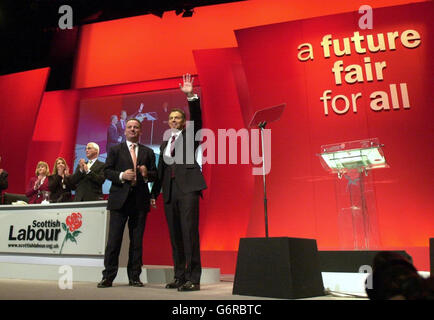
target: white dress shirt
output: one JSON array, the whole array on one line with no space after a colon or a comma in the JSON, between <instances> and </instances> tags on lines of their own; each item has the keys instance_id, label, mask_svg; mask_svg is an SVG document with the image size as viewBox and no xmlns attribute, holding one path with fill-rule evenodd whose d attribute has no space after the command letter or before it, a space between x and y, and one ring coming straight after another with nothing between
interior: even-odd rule
<instances>
[{"instance_id":1,"label":"white dress shirt","mask_svg":"<svg viewBox=\"0 0 434 320\"><path fill-rule=\"evenodd\" d=\"M175 136L175 141L174 139L173 143L176 143L176 141L180 135L182 130L172 129L171 135L168 141L168 143L165 149L164 154L167 157L171 157L171 151L170 153L172 141L173 136Z\"/></svg>"},{"instance_id":2,"label":"white dress shirt","mask_svg":"<svg viewBox=\"0 0 434 320\"><path fill-rule=\"evenodd\" d=\"M137 146L135 147L136 159L138 159L138 142L134 144ZM131 146L133 142L131 142L127 140L126 142L127 144L128 150L130 151ZM122 179L123 173L122 171L119 176L119 178L123 184L125 181Z\"/></svg>"},{"instance_id":3,"label":"white dress shirt","mask_svg":"<svg viewBox=\"0 0 434 320\"><path fill-rule=\"evenodd\" d=\"M172 138L175 134L176 137L173 143L176 143L176 140L179 138L181 131L182 130L172 129L171 135L168 141L168 143L164 152L164 156L172 158L170 150L171 150L171 144ZM198 99L198 98L197 94L195 94L191 97L187 97L188 102L189 101L193 101Z\"/></svg>"}]
</instances>

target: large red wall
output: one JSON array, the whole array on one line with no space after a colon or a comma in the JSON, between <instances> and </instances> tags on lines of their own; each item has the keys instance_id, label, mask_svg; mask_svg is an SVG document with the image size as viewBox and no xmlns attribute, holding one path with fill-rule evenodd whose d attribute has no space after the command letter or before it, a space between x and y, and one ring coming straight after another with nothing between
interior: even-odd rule
<instances>
[{"instance_id":1,"label":"large red wall","mask_svg":"<svg viewBox=\"0 0 434 320\"><path fill-rule=\"evenodd\" d=\"M250 208L253 191L253 177L251 173L251 164L241 164L241 157L240 140L238 140L237 153L237 164L230 164L228 147L225 151L225 163L215 164L204 164L204 174L209 186L204 195L203 205L206 206L206 214L202 215L201 236L203 242L202 250L238 250L238 238L246 236L247 227L250 214ZM204 126L213 132L215 137L215 148L206 151L209 158L212 154L216 163L224 155L219 153L217 130L228 129L239 130L245 128L242 109L250 106L242 105L240 97L247 93L247 86L237 76L241 66L241 62L237 48L201 50L193 52L201 81L201 86L204 109ZM228 139L225 145L229 145Z\"/></svg>"},{"instance_id":2,"label":"large red wall","mask_svg":"<svg viewBox=\"0 0 434 320\"><path fill-rule=\"evenodd\" d=\"M61 91L45 92L43 95L32 138L27 158L26 169L26 181L29 181L31 176L35 175L35 170L37 163L41 160L47 162L52 172L55 160L59 156L66 159L72 173L73 170L72 165L74 157L76 128L78 112L77 105L80 96L78 90L63 90Z\"/></svg>"},{"instance_id":3,"label":"large red wall","mask_svg":"<svg viewBox=\"0 0 434 320\"><path fill-rule=\"evenodd\" d=\"M37 160L47 160L51 166L57 156L63 156L72 164L78 115L79 101L84 98L176 88L181 74L187 72L198 74L202 91L205 126L212 129L225 128L241 128L247 125L253 110L285 101L288 105L282 120L272 125L272 169L268 179L271 236L315 237L321 249L337 248L338 244L333 177L324 172L316 155L321 144L376 136L386 145L385 152L391 168L373 172L383 247L411 248L422 246L423 250L412 252L419 268L427 270L428 262L426 237L432 233L432 168L425 162L428 142L432 142L432 111L426 107L433 100L428 88L432 83L419 81L415 75L432 78L432 60L429 56L427 29L432 30L432 24L425 18L426 12L407 15L409 8L374 10L374 30L400 29L412 22L425 38L419 48L384 56L389 63L384 83L408 78L411 109L376 113L360 100L358 114L322 116L319 95L326 89L332 89L333 93L359 91L366 97L379 83L337 87L331 81L330 62L320 57L319 37L331 32L336 39L356 31L357 12L327 17L320 17L329 14L356 11L365 1L307 1L295 3L283 0L261 1L255 0L217 6L197 8L195 16L188 21L167 12L162 20L149 15L84 26L81 31L73 79L75 89L43 93L47 74L22 82L33 86L33 95L21 96L24 92L12 79L21 75L0 77L1 96L10 97L8 108L1 107L1 148L4 159L2 166L10 172L11 192L22 192L27 178L31 175ZM264 235L261 179L250 175L251 165L204 165L204 171L209 187L201 204L200 232L204 266L219 266L223 273L234 273L239 237ZM158 209L150 213L144 239L144 264L171 264L167 229L161 202ZM17 162L4 153L14 144L9 134L14 131L14 122L3 120L11 117L8 109L31 96L35 99L16 110L16 115L26 115L26 122L21 122L28 137L20 141L26 152L16 156ZM315 46L315 63L300 63L295 60L294 46L309 41ZM380 0L370 5L375 8L420 1ZM397 63L413 61L412 68L397 74ZM404 147L413 152L411 160L399 158ZM344 61L358 63L360 58L353 54ZM284 23L237 31L233 30L276 23ZM394 15L403 13L400 19L390 20ZM321 18L288 22L297 19L307 19L316 16ZM375 54L372 60L380 59L381 54Z\"/></svg>"},{"instance_id":4,"label":"large red wall","mask_svg":"<svg viewBox=\"0 0 434 320\"><path fill-rule=\"evenodd\" d=\"M176 16L174 11L165 12L162 19L152 15L146 15L111 21L92 24L83 26L80 31L80 43L76 59L73 88L84 88L155 79L162 79L176 77L186 72L197 74L196 65L192 50L236 47L237 43L233 30L269 24L353 11L357 11L360 6L367 4L365 0L319 0L299 1L277 0L250 0L239 2L194 8L195 13L192 18L183 18ZM421 2L427 0L375 0L368 4L374 8L409 3Z\"/></svg>"},{"instance_id":5,"label":"large red wall","mask_svg":"<svg viewBox=\"0 0 434 320\"><path fill-rule=\"evenodd\" d=\"M394 7L374 10L374 29L360 30L357 23L360 16L357 12L263 26L236 31L239 51L246 75L253 109L285 102L287 107L280 121L272 124L272 168L269 179L270 235L278 236L314 237L317 241L320 249L340 247L338 236L338 207L335 194L335 178L322 168L317 154L321 152L321 145L376 137L385 145L384 152L390 168L373 171L376 212L380 233L380 248L396 248L408 246L426 247L434 232L433 172L432 168L434 128L432 104L433 100L433 64L431 59L433 50L433 23L429 13L433 11L432 3ZM325 58L320 44L324 35L331 34L334 39L352 37L355 30L364 35L397 31L401 33L410 29L419 32L421 41L418 47L410 49L403 46L397 38L396 49L375 53L357 54L353 45L351 56ZM337 60L343 60L344 68L350 64L363 64L363 57L370 57L372 64L377 61L386 61L387 66L384 72L384 80L351 84L336 85L331 69ZM400 110L375 111L370 108L370 94L375 91L386 91L390 97L389 84L406 83L411 107L405 110L400 96ZM326 89L332 90L331 96L342 94L351 99L351 94L360 92L362 96L357 102L358 108L355 114L351 109L345 114L339 115L331 111L329 99L329 114L325 115L323 103L320 99ZM247 235L254 236L263 234L263 216L259 198L255 198L251 223ZM313 46L314 58L305 62L298 60L298 45L309 43ZM256 179L255 191L258 196L262 187L262 181ZM338 107L343 110L343 100Z\"/></svg>"},{"instance_id":6,"label":"large red wall","mask_svg":"<svg viewBox=\"0 0 434 320\"><path fill-rule=\"evenodd\" d=\"M31 145L33 133L49 73L49 68L45 68L35 70L7 75L0 77L0 95L1 99L0 116L0 151L2 158L1 166L9 172L9 185L8 192L13 193L24 193L24 186L26 182L26 172L27 158L30 153L29 146Z\"/></svg>"}]
</instances>

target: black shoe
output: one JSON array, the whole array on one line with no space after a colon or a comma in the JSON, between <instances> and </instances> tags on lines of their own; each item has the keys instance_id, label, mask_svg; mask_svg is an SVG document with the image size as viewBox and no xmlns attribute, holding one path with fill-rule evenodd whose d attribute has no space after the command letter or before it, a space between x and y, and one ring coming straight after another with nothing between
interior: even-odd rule
<instances>
[{"instance_id":1,"label":"black shoe","mask_svg":"<svg viewBox=\"0 0 434 320\"><path fill-rule=\"evenodd\" d=\"M177 291L196 291L200 290L200 284L195 284L190 281L188 281L177 289L179 290Z\"/></svg>"},{"instance_id":2,"label":"black shoe","mask_svg":"<svg viewBox=\"0 0 434 320\"><path fill-rule=\"evenodd\" d=\"M144 284L138 279L136 280L129 280L129 286L138 287L144 287Z\"/></svg>"},{"instance_id":3,"label":"black shoe","mask_svg":"<svg viewBox=\"0 0 434 320\"><path fill-rule=\"evenodd\" d=\"M112 287L112 281L106 278L103 279L98 283L97 288L105 288Z\"/></svg>"},{"instance_id":4,"label":"black shoe","mask_svg":"<svg viewBox=\"0 0 434 320\"><path fill-rule=\"evenodd\" d=\"M181 287L185 282L185 280L176 279L172 282L167 284L165 288L168 289L175 289Z\"/></svg>"}]
</instances>

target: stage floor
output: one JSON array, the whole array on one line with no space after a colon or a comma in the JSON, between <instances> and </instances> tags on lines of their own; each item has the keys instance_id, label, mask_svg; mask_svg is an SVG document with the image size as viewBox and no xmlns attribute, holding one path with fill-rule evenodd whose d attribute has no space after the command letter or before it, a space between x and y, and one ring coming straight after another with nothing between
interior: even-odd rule
<instances>
[{"instance_id":1,"label":"stage floor","mask_svg":"<svg viewBox=\"0 0 434 320\"><path fill-rule=\"evenodd\" d=\"M233 281L225 279L224 275L221 282L214 284L207 284L201 285L201 290L194 292L179 292L175 290L164 289L165 284L147 284L142 288L134 288L122 283L114 283L113 287L101 289L96 287L96 282L73 282L73 289L60 289L57 281L28 280L8 279L0 279L0 299L3 300L235 300L281 300L271 298L251 296L232 295ZM345 297L341 297L330 295L325 296L308 298L302 300L369 300L365 298Z\"/></svg>"}]
</instances>

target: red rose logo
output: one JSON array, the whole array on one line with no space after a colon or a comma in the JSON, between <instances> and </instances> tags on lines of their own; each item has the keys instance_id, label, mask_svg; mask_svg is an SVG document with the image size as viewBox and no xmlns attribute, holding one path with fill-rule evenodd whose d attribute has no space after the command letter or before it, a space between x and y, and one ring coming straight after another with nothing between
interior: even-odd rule
<instances>
[{"instance_id":1,"label":"red rose logo","mask_svg":"<svg viewBox=\"0 0 434 320\"><path fill-rule=\"evenodd\" d=\"M62 226L63 230L67 232L62 244L59 254L61 254L65 243L68 240L77 244L77 242L76 237L82 232L76 229L79 229L82 225L82 216L81 214L77 212L78 213L73 213L66 218L66 224L62 222Z\"/></svg>"},{"instance_id":2,"label":"red rose logo","mask_svg":"<svg viewBox=\"0 0 434 320\"><path fill-rule=\"evenodd\" d=\"M67 226L68 226L70 231L72 232L80 228L82 224L82 215L79 213L72 213L71 215L67 217L66 222Z\"/></svg>"}]
</instances>

